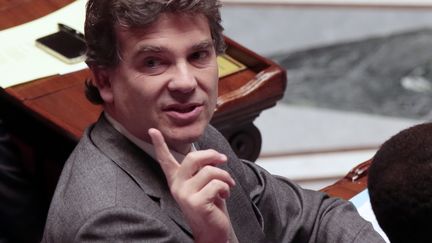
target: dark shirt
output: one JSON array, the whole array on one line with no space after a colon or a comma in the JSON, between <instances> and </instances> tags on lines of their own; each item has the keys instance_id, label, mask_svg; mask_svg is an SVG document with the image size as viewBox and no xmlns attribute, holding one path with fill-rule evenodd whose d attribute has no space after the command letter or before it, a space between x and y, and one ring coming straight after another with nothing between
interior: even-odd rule
<instances>
[{"instance_id":1,"label":"dark shirt","mask_svg":"<svg viewBox=\"0 0 432 243\"><path fill-rule=\"evenodd\" d=\"M22 158L22 152L17 145L12 139L4 125L0 119L0 243L24 242L38 242L41 237L44 221L43 212L39 198L41 194L36 190L37 185L32 175L27 171Z\"/></svg>"}]
</instances>

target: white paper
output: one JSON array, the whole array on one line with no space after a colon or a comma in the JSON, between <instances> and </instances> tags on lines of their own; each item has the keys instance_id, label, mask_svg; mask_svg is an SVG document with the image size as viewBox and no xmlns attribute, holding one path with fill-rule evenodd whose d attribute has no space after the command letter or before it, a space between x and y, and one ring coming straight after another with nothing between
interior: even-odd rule
<instances>
[{"instance_id":1,"label":"white paper","mask_svg":"<svg viewBox=\"0 0 432 243\"><path fill-rule=\"evenodd\" d=\"M67 64L48 54L35 46L35 39L58 31L58 23L63 23L83 33L84 25L86 0L76 0L70 4L48 15L27 23L15 27L0 31L0 65L0 72L2 75L0 82L1 87L6 88L18 84L44 77L58 74L62 74L79 70L86 68L85 62L81 62L77 64Z\"/></svg>"},{"instance_id":2,"label":"white paper","mask_svg":"<svg viewBox=\"0 0 432 243\"><path fill-rule=\"evenodd\" d=\"M382 236L387 243L390 243L389 239L380 227L377 221L371 206L368 190L364 190L355 196L350 200L354 205L357 209L359 213L364 219L372 223L374 229Z\"/></svg>"}]
</instances>

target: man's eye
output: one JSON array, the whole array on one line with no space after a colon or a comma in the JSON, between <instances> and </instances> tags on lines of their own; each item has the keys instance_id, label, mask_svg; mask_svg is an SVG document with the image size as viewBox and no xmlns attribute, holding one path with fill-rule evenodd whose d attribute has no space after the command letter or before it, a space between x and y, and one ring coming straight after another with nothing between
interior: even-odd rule
<instances>
[{"instance_id":1,"label":"man's eye","mask_svg":"<svg viewBox=\"0 0 432 243\"><path fill-rule=\"evenodd\" d=\"M158 66L162 65L162 61L157 59L147 59L145 60L144 61L144 66L147 68L153 68L153 69L158 67Z\"/></svg>"},{"instance_id":2,"label":"man's eye","mask_svg":"<svg viewBox=\"0 0 432 243\"><path fill-rule=\"evenodd\" d=\"M190 59L193 61L201 61L207 59L209 56L209 52L207 51L199 51L195 52L190 55Z\"/></svg>"},{"instance_id":3,"label":"man's eye","mask_svg":"<svg viewBox=\"0 0 432 243\"><path fill-rule=\"evenodd\" d=\"M157 75L164 72L166 69L168 65L164 59L152 57L148 57L148 58L143 59L140 63L139 67L140 71L149 75Z\"/></svg>"},{"instance_id":4,"label":"man's eye","mask_svg":"<svg viewBox=\"0 0 432 243\"><path fill-rule=\"evenodd\" d=\"M188 58L189 62L193 65L197 67L206 67L210 64L212 63L214 55L212 55L212 52L208 50L200 50L202 51L197 51L190 54Z\"/></svg>"}]
</instances>

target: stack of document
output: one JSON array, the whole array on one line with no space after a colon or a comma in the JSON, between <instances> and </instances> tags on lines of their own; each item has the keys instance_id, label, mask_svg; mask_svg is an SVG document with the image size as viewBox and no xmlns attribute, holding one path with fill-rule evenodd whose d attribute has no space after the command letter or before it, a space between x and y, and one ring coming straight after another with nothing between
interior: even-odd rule
<instances>
[{"instance_id":1,"label":"stack of document","mask_svg":"<svg viewBox=\"0 0 432 243\"><path fill-rule=\"evenodd\" d=\"M11 28L0 31L0 47L0 73L2 74L0 80L0 87L5 88L40 78L58 74L63 74L79 70L86 68L85 62L81 62L77 64L67 64L43 51L35 46L35 39L58 31L58 23L65 24L83 33L84 25L86 0L76 0L70 4L48 15L27 23Z\"/></svg>"}]
</instances>

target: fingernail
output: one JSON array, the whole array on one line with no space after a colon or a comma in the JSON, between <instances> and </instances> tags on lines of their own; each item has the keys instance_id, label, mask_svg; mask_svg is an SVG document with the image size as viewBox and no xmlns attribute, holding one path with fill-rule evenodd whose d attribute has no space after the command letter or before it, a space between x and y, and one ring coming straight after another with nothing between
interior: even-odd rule
<instances>
[{"instance_id":1,"label":"fingernail","mask_svg":"<svg viewBox=\"0 0 432 243\"><path fill-rule=\"evenodd\" d=\"M235 186L236 184L235 180L234 179L230 179L232 180L232 186Z\"/></svg>"}]
</instances>

